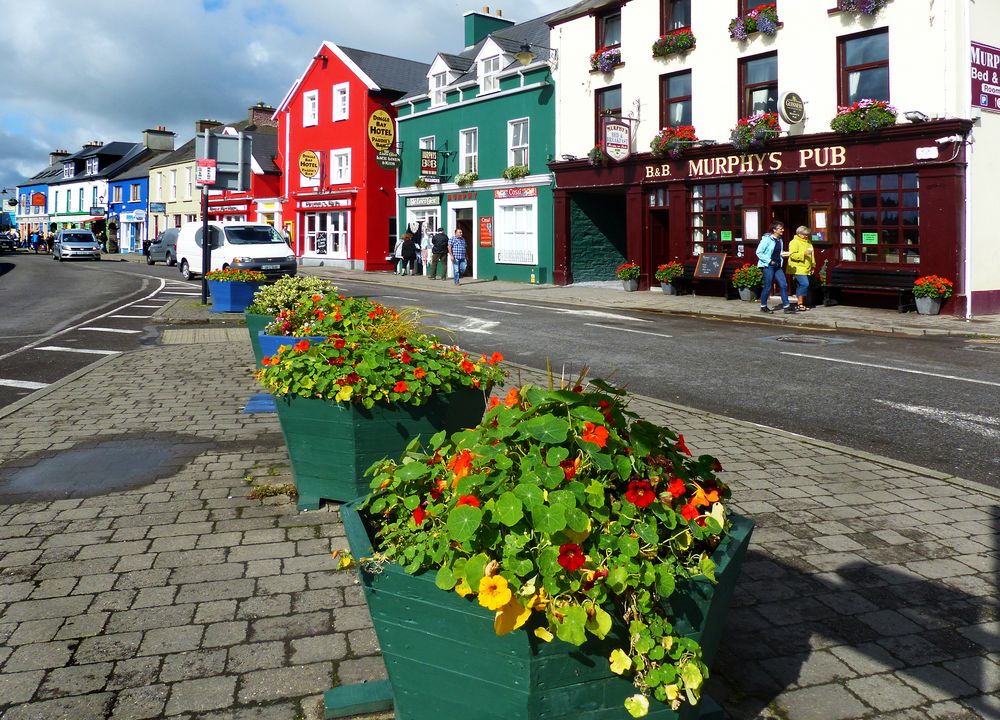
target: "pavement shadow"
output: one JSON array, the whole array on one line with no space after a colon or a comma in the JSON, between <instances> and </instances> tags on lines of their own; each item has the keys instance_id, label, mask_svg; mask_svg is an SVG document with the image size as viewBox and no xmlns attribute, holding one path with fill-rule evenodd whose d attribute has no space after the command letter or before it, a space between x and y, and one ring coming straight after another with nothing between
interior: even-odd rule
<instances>
[{"instance_id":1,"label":"pavement shadow","mask_svg":"<svg viewBox=\"0 0 1000 720\"><path fill-rule=\"evenodd\" d=\"M901 536L913 536L915 540L868 550L865 555L879 558L879 564L862 560L846 563L829 572L819 572L799 556L779 558L752 548L745 562L707 693L722 705L733 720L756 718L836 717L847 718L877 716L938 701L961 701L967 708L948 718L1000 718L1000 674L994 661L1000 645L1000 507L986 507L993 514L991 551L967 537L937 538L918 528L896 530ZM811 705L824 699L837 706L826 708ZM806 692L823 685L823 691Z\"/></svg>"},{"instance_id":2,"label":"pavement shadow","mask_svg":"<svg viewBox=\"0 0 1000 720\"><path fill-rule=\"evenodd\" d=\"M10 272L16 268L16 264L9 262L0 262L0 277Z\"/></svg>"}]
</instances>

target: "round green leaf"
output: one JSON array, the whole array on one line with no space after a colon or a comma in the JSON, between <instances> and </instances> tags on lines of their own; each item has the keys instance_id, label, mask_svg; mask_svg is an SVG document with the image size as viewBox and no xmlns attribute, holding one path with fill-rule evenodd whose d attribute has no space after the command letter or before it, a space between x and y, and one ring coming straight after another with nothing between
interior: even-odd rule
<instances>
[{"instance_id":1,"label":"round green leaf","mask_svg":"<svg viewBox=\"0 0 1000 720\"><path fill-rule=\"evenodd\" d=\"M565 508L561 505L554 505L552 506L544 505L531 511L533 525L538 532L546 534L553 534L563 530L566 526Z\"/></svg>"},{"instance_id":2,"label":"round green leaf","mask_svg":"<svg viewBox=\"0 0 1000 720\"><path fill-rule=\"evenodd\" d=\"M529 511L544 504L544 496L542 490L538 487L529 483L521 483L513 491L516 496L522 501L524 505Z\"/></svg>"},{"instance_id":3,"label":"round green leaf","mask_svg":"<svg viewBox=\"0 0 1000 720\"><path fill-rule=\"evenodd\" d=\"M499 498L496 505L496 512L500 522L509 527L516 525L523 517L523 503L513 492L505 492Z\"/></svg>"},{"instance_id":4,"label":"round green leaf","mask_svg":"<svg viewBox=\"0 0 1000 720\"><path fill-rule=\"evenodd\" d=\"M455 587L456 580L450 568L446 567L441 567L437 572L435 579L436 586L442 590L448 591Z\"/></svg>"},{"instance_id":5,"label":"round green leaf","mask_svg":"<svg viewBox=\"0 0 1000 720\"><path fill-rule=\"evenodd\" d=\"M568 422L561 418L549 416L539 416L530 419L520 426L521 433L546 444L560 444L566 440L570 426Z\"/></svg>"},{"instance_id":6,"label":"round green leaf","mask_svg":"<svg viewBox=\"0 0 1000 720\"><path fill-rule=\"evenodd\" d=\"M451 539L457 542L464 542L469 540L474 536L482 521L482 510L467 504L454 508L449 515L447 523L448 533Z\"/></svg>"}]
</instances>

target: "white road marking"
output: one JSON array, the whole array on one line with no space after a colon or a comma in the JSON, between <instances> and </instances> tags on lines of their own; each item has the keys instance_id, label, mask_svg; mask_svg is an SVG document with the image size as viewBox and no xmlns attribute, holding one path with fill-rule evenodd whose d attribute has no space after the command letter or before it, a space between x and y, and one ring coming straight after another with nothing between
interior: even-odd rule
<instances>
[{"instance_id":1,"label":"white road marking","mask_svg":"<svg viewBox=\"0 0 1000 720\"><path fill-rule=\"evenodd\" d=\"M49 351L70 352L84 354L109 355L116 355L121 353L119 351L78 348L65 347L61 346L42 346L35 349L42 351Z\"/></svg>"},{"instance_id":2,"label":"white road marking","mask_svg":"<svg viewBox=\"0 0 1000 720\"><path fill-rule=\"evenodd\" d=\"M151 309L159 309L163 307L163 303L159 305L134 305L130 307L136 308Z\"/></svg>"},{"instance_id":3,"label":"white road marking","mask_svg":"<svg viewBox=\"0 0 1000 720\"><path fill-rule=\"evenodd\" d=\"M648 335L666 338L674 337L671 335L651 332L609 325L606 325L594 323L584 323L585 326L603 328L617 331Z\"/></svg>"},{"instance_id":4,"label":"white road marking","mask_svg":"<svg viewBox=\"0 0 1000 720\"><path fill-rule=\"evenodd\" d=\"M111 315L110 318L125 319L147 319L153 317L153 315Z\"/></svg>"},{"instance_id":5,"label":"white road marking","mask_svg":"<svg viewBox=\"0 0 1000 720\"><path fill-rule=\"evenodd\" d=\"M897 367L871 363L866 363L806 354L786 352L781 352L782 355L820 360L829 362L887 370L919 375L928 376L971 383L1000 387L1000 383L990 381L974 379Z\"/></svg>"},{"instance_id":6,"label":"white road marking","mask_svg":"<svg viewBox=\"0 0 1000 720\"><path fill-rule=\"evenodd\" d=\"M48 383L42 383L27 381L0 379L0 386L4 386L20 388L24 389L37 390L48 386Z\"/></svg>"},{"instance_id":7,"label":"white road marking","mask_svg":"<svg viewBox=\"0 0 1000 720\"><path fill-rule=\"evenodd\" d=\"M164 291L159 294L165 295L169 295L188 296L200 297L200 293L184 292L178 292L168 291Z\"/></svg>"},{"instance_id":8,"label":"white road marking","mask_svg":"<svg viewBox=\"0 0 1000 720\"><path fill-rule=\"evenodd\" d=\"M432 314L436 316L443 316L457 318L463 321L455 329L459 331L481 334L492 334L492 330L501 324L497 321L489 321L478 318L455 314L436 311Z\"/></svg>"},{"instance_id":9,"label":"white road marking","mask_svg":"<svg viewBox=\"0 0 1000 720\"><path fill-rule=\"evenodd\" d=\"M421 302L418 299L401 296L383 295L385 296L381 296L386 299L390 299L401 300L413 303L417 303Z\"/></svg>"},{"instance_id":10,"label":"white road marking","mask_svg":"<svg viewBox=\"0 0 1000 720\"><path fill-rule=\"evenodd\" d=\"M124 334L137 334L143 332L140 330L122 329L98 327L84 327L79 330L84 331L102 332Z\"/></svg>"},{"instance_id":11,"label":"white road marking","mask_svg":"<svg viewBox=\"0 0 1000 720\"><path fill-rule=\"evenodd\" d=\"M522 313L511 311L502 310L491 308L476 306L466 306L466 309L478 310L502 314L505 314L518 316L522 315Z\"/></svg>"},{"instance_id":12,"label":"white road marking","mask_svg":"<svg viewBox=\"0 0 1000 720\"><path fill-rule=\"evenodd\" d=\"M1000 417L992 417L956 411L950 411L931 407L898 403L890 401L876 399L875 402L903 411L922 416L940 423L959 428L995 440L1000 439Z\"/></svg>"},{"instance_id":13,"label":"white road marking","mask_svg":"<svg viewBox=\"0 0 1000 720\"><path fill-rule=\"evenodd\" d=\"M619 320L623 320L631 322L648 323L653 321L618 314L610 313L594 310L574 308L563 308L505 301L498 301L490 300L489 303L496 304L531 308L535 310L543 310L561 314L583 317Z\"/></svg>"}]
</instances>

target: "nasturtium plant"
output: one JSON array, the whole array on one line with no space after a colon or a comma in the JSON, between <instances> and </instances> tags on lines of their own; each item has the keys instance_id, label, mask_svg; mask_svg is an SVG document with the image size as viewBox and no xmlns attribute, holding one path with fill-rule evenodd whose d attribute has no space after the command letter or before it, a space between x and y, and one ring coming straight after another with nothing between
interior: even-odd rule
<instances>
[{"instance_id":1,"label":"nasturtium plant","mask_svg":"<svg viewBox=\"0 0 1000 720\"><path fill-rule=\"evenodd\" d=\"M493 398L479 426L453 434L437 433L423 447L414 441L402 457L376 463L370 470L372 492L361 509L374 531L375 556L361 562L397 562L409 573L433 572L438 589L459 594L493 612L495 631L501 635L523 628L544 641L560 640L580 646L590 637L621 639L608 658L611 672L631 675L638 692L625 705L636 717L648 713L650 696L677 709L684 702L696 703L708 672L697 643L674 632L669 600L679 580L702 576L714 581L714 565L710 557L730 526L724 502L730 491L717 475L722 466L713 456L692 457L682 435L641 419L627 409L627 393L596 379L587 388L549 389L528 385Z\"/></svg>"}]
</instances>

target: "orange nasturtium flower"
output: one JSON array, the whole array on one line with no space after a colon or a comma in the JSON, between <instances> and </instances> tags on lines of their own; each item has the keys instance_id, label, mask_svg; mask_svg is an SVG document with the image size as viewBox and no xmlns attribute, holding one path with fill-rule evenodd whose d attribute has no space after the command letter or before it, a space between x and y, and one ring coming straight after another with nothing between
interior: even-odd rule
<instances>
[{"instance_id":1,"label":"orange nasturtium flower","mask_svg":"<svg viewBox=\"0 0 1000 720\"><path fill-rule=\"evenodd\" d=\"M407 391L408 387L405 381L399 380L395 385L392 392L399 393L403 393Z\"/></svg>"},{"instance_id":2,"label":"orange nasturtium flower","mask_svg":"<svg viewBox=\"0 0 1000 720\"><path fill-rule=\"evenodd\" d=\"M427 373L423 368L417 367L414 371L414 377L417 379L421 379L425 377Z\"/></svg>"},{"instance_id":3,"label":"orange nasturtium flower","mask_svg":"<svg viewBox=\"0 0 1000 720\"><path fill-rule=\"evenodd\" d=\"M506 397L504 401L504 405L509 408L520 403L520 388L511 388Z\"/></svg>"},{"instance_id":4,"label":"orange nasturtium flower","mask_svg":"<svg viewBox=\"0 0 1000 720\"><path fill-rule=\"evenodd\" d=\"M310 342L307 340L302 340L295 344L293 349L298 352L306 351L310 346Z\"/></svg>"},{"instance_id":5,"label":"orange nasturtium flower","mask_svg":"<svg viewBox=\"0 0 1000 720\"><path fill-rule=\"evenodd\" d=\"M455 487L460 479L470 474L472 467L472 462L473 454L468 450L463 450L458 454L448 463L447 467L453 471L454 475L452 487Z\"/></svg>"},{"instance_id":6,"label":"orange nasturtium flower","mask_svg":"<svg viewBox=\"0 0 1000 720\"><path fill-rule=\"evenodd\" d=\"M690 504L696 507L703 506L709 506L713 503L719 501L719 491L715 488L711 488L706 491L702 486L695 483L696 490Z\"/></svg>"},{"instance_id":7,"label":"orange nasturtium flower","mask_svg":"<svg viewBox=\"0 0 1000 720\"><path fill-rule=\"evenodd\" d=\"M511 601L512 597L512 593L505 578L500 575L495 575L490 577L485 577L480 581L478 597L479 604L488 609L496 611L501 609Z\"/></svg>"},{"instance_id":8,"label":"orange nasturtium flower","mask_svg":"<svg viewBox=\"0 0 1000 720\"><path fill-rule=\"evenodd\" d=\"M595 443L599 448L605 448L609 434L607 429L601 425L596 425L590 422L586 422L584 431L582 434L582 439L587 442Z\"/></svg>"}]
</instances>

